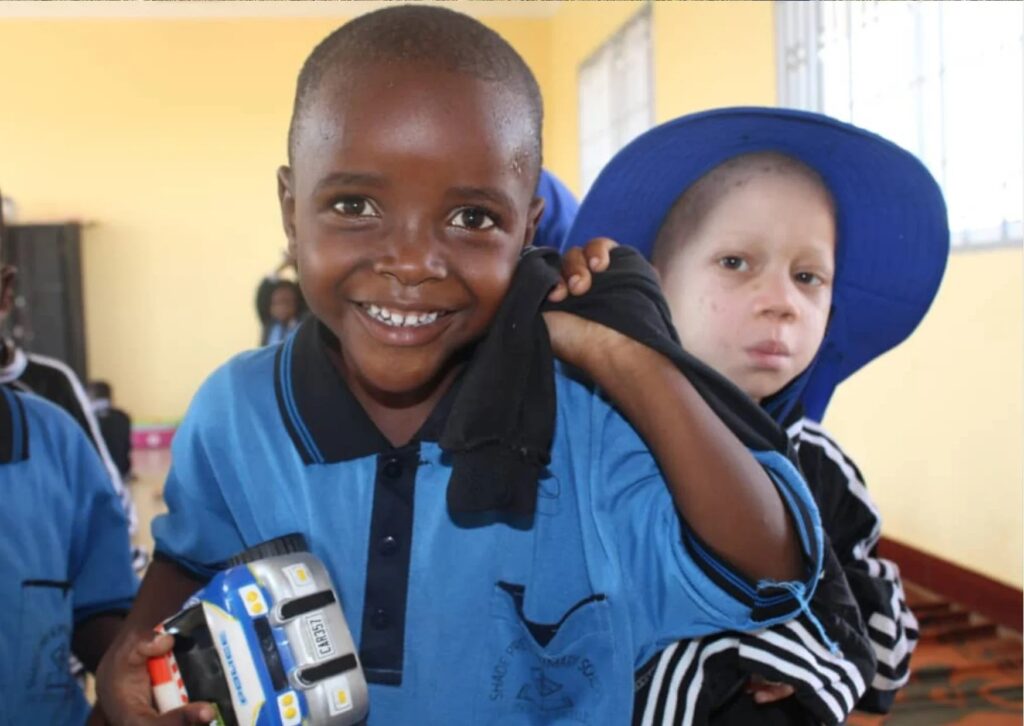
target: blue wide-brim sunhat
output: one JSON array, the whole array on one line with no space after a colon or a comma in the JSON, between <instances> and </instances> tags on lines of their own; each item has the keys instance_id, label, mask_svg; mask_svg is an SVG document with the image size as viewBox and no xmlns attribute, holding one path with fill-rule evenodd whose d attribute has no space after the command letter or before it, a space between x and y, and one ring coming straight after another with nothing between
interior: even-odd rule
<instances>
[{"instance_id":1,"label":"blue wide-brim sunhat","mask_svg":"<svg viewBox=\"0 0 1024 726\"><path fill-rule=\"evenodd\" d=\"M775 108L739 107L697 113L666 122L637 137L608 162L583 200L562 250L584 244L593 237L606 236L639 250L649 259L661 224L679 196L705 173L727 160L749 152L776 151L796 158L818 172L835 200L837 243L832 315L823 345L798 394L809 417L820 420L836 386L862 366L903 341L921 321L936 295L948 258L950 240L946 208L939 186L924 165L910 153L878 135L819 114Z\"/></svg>"}]
</instances>

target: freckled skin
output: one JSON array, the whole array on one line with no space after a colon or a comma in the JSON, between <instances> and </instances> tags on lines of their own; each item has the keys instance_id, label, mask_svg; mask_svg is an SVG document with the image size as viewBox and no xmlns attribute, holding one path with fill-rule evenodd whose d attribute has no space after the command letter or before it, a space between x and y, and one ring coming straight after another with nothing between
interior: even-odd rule
<instances>
[{"instance_id":1,"label":"freckled skin","mask_svg":"<svg viewBox=\"0 0 1024 726\"><path fill-rule=\"evenodd\" d=\"M835 244L834 219L825 191L800 175L757 173L744 183L735 186L709 210L687 239L672 239L673 251L661 266L662 284L684 347L721 373L758 401L779 391L810 364L823 340L831 304ZM755 349L768 342L786 347L786 355L764 355Z\"/></svg>"}]
</instances>

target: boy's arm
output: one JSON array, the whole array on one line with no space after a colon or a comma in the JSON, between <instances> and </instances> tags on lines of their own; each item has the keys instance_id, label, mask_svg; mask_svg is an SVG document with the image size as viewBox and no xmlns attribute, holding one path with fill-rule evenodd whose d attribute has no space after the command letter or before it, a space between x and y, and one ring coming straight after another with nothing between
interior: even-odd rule
<instances>
[{"instance_id":1,"label":"boy's arm","mask_svg":"<svg viewBox=\"0 0 1024 726\"><path fill-rule=\"evenodd\" d=\"M858 704L860 710L883 713L890 711L897 692L910 680L910 658L918 639L918 623L907 605L898 567L893 562L877 557L876 549L881 530L880 515L864 483L862 474L854 463L820 426L805 420L798 436L801 465L814 484L821 506L823 525L836 544L835 551L842 565L867 629L867 634L878 660L877 670L867 692Z\"/></svg>"},{"instance_id":2,"label":"boy's arm","mask_svg":"<svg viewBox=\"0 0 1024 726\"><path fill-rule=\"evenodd\" d=\"M215 375L200 388L172 443L172 467L163 490L168 512L155 520L152 526L156 553L120 635L102 660L97 677L97 691L100 703L113 723L133 725L194 723L213 718L209 704L195 703L159 717L153 707L147 665L148 658L164 654L172 647L173 639L169 636L153 637L153 627L179 610L181 606L205 581L215 568L203 564L219 562L244 547L220 491L219 479L207 451L207 444L216 439L221 413L229 407L224 398L231 395L230 388L222 385L221 376Z\"/></svg>"},{"instance_id":3,"label":"boy's arm","mask_svg":"<svg viewBox=\"0 0 1024 726\"><path fill-rule=\"evenodd\" d=\"M128 726L192 723L205 723L212 719L213 713L208 704L198 702L161 716L153 707L151 686L147 666L148 659L166 653L172 646L174 638L164 635L154 638L153 627L179 610L181 606L203 583L189 576L181 569L172 563L157 559L150 565L135 602L118 635L104 656L97 672L97 703L111 723Z\"/></svg>"},{"instance_id":4,"label":"boy's arm","mask_svg":"<svg viewBox=\"0 0 1024 726\"><path fill-rule=\"evenodd\" d=\"M795 528L775 485L750 453L717 417L675 365L655 351L608 328L567 313L544 312L555 355L585 372L607 393L645 441L658 462L678 511L699 538L730 564L752 581L799 579L803 573L801 550Z\"/></svg>"}]
</instances>

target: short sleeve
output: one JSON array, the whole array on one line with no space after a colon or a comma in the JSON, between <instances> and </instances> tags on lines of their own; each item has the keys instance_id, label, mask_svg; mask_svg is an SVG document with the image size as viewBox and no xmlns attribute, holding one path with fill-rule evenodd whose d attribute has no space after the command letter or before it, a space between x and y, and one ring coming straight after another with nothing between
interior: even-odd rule
<instances>
[{"instance_id":1,"label":"short sleeve","mask_svg":"<svg viewBox=\"0 0 1024 726\"><path fill-rule=\"evenodd\" d=\"M589 488L594 492L595 515L617 541L621 569L634 591L647 594L633 599L634 615L642 641L644 628L650 640L662 646L674 640L725 630L751 630L787 620L807 608L822 566L823 541L818 510L797 468L784 456L776 452L751 452L773 481L796 526L805 566L802 579L789 582L751 582L702 543L680 517L655 460L633 428L614 409L606 408L592 430L601 431Z\"/></svg>"},{"instance_id":2,"label":"short sleeve","mask_svg":"<svg viewBox=\"0 0 1024 726\"><path fill-rule=\"evenodd\" d=\"M208 579L224 561L245 547L237 527L225 502L219 481L209 455L209 446L218 437L212 413L212 393L208 384L199 391L172 443L172 464L163 493L169 512L156 518L152 527L157 558L175 563L199 579Z\"/></svg>"}]
</instances>

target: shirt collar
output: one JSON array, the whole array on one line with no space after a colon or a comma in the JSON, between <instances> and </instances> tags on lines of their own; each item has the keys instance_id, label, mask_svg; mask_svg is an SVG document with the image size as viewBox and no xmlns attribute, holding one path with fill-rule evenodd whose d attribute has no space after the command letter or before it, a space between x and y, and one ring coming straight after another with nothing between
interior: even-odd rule
<instances>
[{"instance_id":1,"label":"shirt collar","mask_svg":"<svg viewBox=\"0 0 1024 726\"><path fill-rule=\"evenodd\" d=\"M395 449L368 416L331 361L331 349L337 350L338 342L334 335L315 318L309 316L278 350L275 359L275 393L281 417L293 443L306 464L340 462L382 453ZM416 435L414 441L438 441L459 385L458 380L445 395Z\"/></svg>"},{"instance_id":2,"label":"shirt collar","mask_svg":"<svg viewBox=\"0 0 1024 726\"><path fill-rule=\"evenodd\" d=\"M0 465L22 461L28 458L29 452L28 432L27 421L23 404L19 397L13 392L0 385Z\"/></svg>"}]
</instances>

